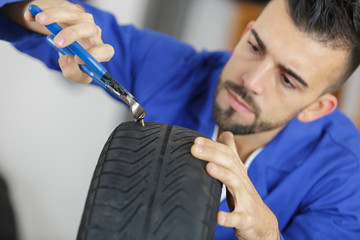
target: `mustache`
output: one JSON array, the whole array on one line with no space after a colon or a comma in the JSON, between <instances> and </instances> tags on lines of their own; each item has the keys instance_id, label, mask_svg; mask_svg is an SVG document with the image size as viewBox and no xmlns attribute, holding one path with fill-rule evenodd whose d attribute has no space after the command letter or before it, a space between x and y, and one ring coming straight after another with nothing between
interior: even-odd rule
<instances>
[{"instance_id":1,"label":"mustache","mask_svg":"<svg viewBox=\"0 0 360 240\"><path fill-rule=\"evenodd\" d=\"M236 84L231 81L227 80L225 80L222 84L224 88L229 89L231 90L242 98L254 112L257 115L261 114L260 113L260 109L255 101L252 96L250 92L244 86Z\"/></svg>"}]
</instances>

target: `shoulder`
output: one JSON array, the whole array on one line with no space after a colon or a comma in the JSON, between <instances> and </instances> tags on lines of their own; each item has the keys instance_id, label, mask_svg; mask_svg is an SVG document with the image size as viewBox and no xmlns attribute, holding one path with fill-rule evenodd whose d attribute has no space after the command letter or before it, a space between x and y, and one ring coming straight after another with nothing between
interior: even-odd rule
<instances>
[{"instance_id":1,"label":"shoulder","mask_svg":"<svg viewBox=\"0 0 360 240\"><path fill-rule=\"evenodd\" d=\"M322 147L317 151L321 151L326 156L331 157L335 163L337 159L341 159L341 165L350 167L360 168L360 135L359 131L352 121L339 110L335 110L333 113L318 120L319 121L314 122L312 128L318 128L317 134L314 134L314 140L317 142L317 146Z\"/></svg>"},{"instance_id":2,"label":"shoulder","mask_svg":"<svg viewBox=\"0 0 360 240\"><path fill-rule=\"evenodd\" d=\"M290 170L299 166L306 162L311 162L311 165L323 165L330 166L332 165L360 167L360 135L359 131L349 118L336 109L332 114L329 115L310 123L303 123L295 119L289 122L287 126L265 147L266 152L273 153L268 155L270 164L274 164L278 163L276 156L283 156L283 167L278 167L286 170Z\"/></svg>"}]
</instances>

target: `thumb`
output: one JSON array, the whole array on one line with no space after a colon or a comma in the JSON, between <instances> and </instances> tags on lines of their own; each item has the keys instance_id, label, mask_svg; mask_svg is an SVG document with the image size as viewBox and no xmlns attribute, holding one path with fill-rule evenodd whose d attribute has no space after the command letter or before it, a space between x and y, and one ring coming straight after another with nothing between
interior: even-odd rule
<instances>
[{"instance_id":1,"label":"thumb","mask_svg":"<svg viewBox=\"0 0 360 240\"><path fill-rule=\"evenodd\" d=\"M87 74L80 70L79 65L75 62L74 58L68 55L61 55L59 59L59 65L64 76L66 78L74 82L78 83L87 84L91 82L93 80Z\"/></svg>"}]
</instances>

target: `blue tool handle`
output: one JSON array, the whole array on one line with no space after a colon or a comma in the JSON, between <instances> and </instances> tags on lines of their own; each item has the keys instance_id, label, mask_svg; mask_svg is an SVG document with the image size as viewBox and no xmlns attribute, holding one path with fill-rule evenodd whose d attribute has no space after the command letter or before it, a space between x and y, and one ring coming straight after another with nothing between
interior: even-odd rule
<instances>
[{"instance_id":1,"label":"blue tool handle","mask_svg":"<svg viewBox=\"0 0 360 240\"><path fill-rule=\"evenodd\" d=\"M80 69L92 78L99 84L103 87L106 88L106 85L101 81L101 77L94 72L89 66L85 65L79 65ZM53 42L54 36L52 35L48 35L46 39L49 45L64 55L69 55L74 57L75 56L73 52L70 49L66 48L60 48L55 45L54 40Z\"/></svg>"},{"instance_id":2,"label":"blue tool handle","mask_svg":"<svg viewBox=\"0 0 360 240\"><path fill-rule=\"evenodd\" d=\"M93 57L77 42L71 43L68 47L71 51L82 59L93 71L101 77L107 73L107 70ZM53 23L45 26L47 29L55 35L56 35L63 29L56 23ZM38 6L34 5L29 5L29 10L35 18L37 14L42 12L42 11Z\"/></svg>"}]
</instances>

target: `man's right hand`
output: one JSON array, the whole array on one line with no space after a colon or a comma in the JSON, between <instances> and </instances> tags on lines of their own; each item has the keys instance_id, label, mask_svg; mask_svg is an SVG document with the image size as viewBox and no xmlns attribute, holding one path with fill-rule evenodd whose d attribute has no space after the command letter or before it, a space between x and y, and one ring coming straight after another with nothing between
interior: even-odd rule
<instances>
[{"instance_id":1,"label":"man's right hand","mask_svg":"<svg viewBox=\"0 0 360 240\"><path fill-rule=\"evenodd\" d=\"M102 62L108 61L114 56L114 50L112 46L103 43L101 36L101 28L95 24L92 14L86 13L82 6L63 0L37 0L33 1L24 1L7 4L0 9L1 14L30 30L42 34L51 34L44 26L56 22L64 29L54 37L54 41L57 46L61 48L65 47L77 40L97 61ZM84 64L82 60L77 56L73 57L67 55L59 57L59 64L64 76L72 81L80 83L91 83L91 78L80 70L78 64ZM39 6L43 11L34 18L28 9L30 3Z\"/></svg>"}]
</instances>

